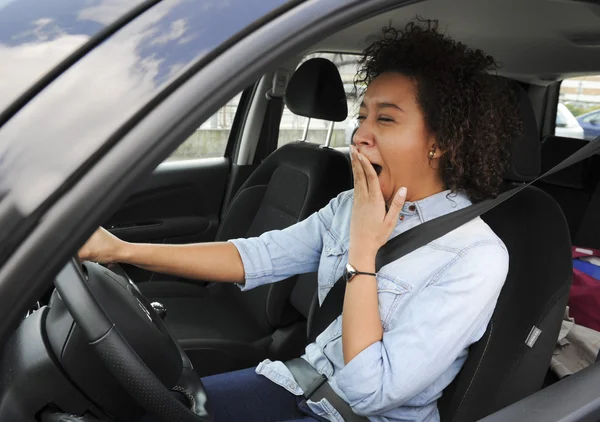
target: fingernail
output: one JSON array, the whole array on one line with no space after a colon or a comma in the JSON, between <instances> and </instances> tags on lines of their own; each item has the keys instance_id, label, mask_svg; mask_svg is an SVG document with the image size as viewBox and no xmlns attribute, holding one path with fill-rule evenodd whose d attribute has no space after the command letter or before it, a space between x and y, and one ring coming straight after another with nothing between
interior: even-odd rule
<instances>
[{"instance_id":1,"label":"fingernail","mask_svg":"<svg viewBox=\"0 0 600 422\"><path fill-rule=\"evenodd\" d=\"M402 197L406 197L407 193L407 188L405 187L401 187L403 188L400 188L398 192L398 196Z\"/></svg>"},{"instance_id":2,"label":"fingernail","mask_svg":"<svg viewBox=\"0 0 600 422\"><path fill-rule=\"evenodd\" d=\"M359 159L362 163L363 160L363 158L362 154L358 153L357 155Z\"/></svg>"}]
</instances>

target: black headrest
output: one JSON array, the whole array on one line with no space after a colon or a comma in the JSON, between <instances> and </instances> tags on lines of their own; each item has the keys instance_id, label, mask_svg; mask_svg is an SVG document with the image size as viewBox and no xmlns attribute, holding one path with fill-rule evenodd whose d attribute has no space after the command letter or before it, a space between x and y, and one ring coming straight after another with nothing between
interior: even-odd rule
<instances>
[{"instance_id":1,"label":"black headrest","mask_svg":"<svg viewBox=\"0 0 600 422\"><path fill-rule=\"evenodd\" d=\"M293 74L286 89L285 102L290 111L297 115L324 120L341 122L345 120L348 114L347 102L344 87L337 67L329 60L322 58L313 58L303 63Z\"/></svg>"},{"instance_id":2,"label":"black headrest","mask_svg":"<svg viewBox=\"0 0 600 422\"><path fill-rule=\"evenodd\" d=\"M527 93L518 83L514 83L514 88L516 92L519 108L519 114L523 124L522 136L514 140L511 149L511 157L504 176L506 180L521 182L527 182L535 179L540 174L541 168L541 145L536 118L529 97Z\"/></svg>"},{"instance_id":3,"label":"black headrest","mask_svg":"<svg viewBox=\"0 0 600 422\"><path fill-rule=\"evenodd\" d=\"M595 179L592 173L595 166L591 164L591 160L583 160L562 170L545 177L542 182L575 189L593 189L595 185ZM543 139L541 146L542 162L542 172L546 172L559 163L586 145L590 142L582 139L569 138L554 136L549 136Z\"/></svg>"}]
</instances>

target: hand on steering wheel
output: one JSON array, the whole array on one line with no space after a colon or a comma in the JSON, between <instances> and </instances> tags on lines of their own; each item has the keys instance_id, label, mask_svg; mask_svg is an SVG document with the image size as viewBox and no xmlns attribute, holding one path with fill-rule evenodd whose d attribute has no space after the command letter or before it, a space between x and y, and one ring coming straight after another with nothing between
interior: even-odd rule
<instances>
[{"instance_id":1,"label":"hand on steering wheel","mask_svg":"<svg viewBox=\"0 0 600 422\"><path fill-rule=\"evenodd\" d=\"M195 422L211 420L207 410L207 396L201 381L184 352L150 304L131 281L96 263L83 262L80 267L74 258L58 275L55 284L60 296L75 321L81 328L89 343L107 368L125 389L145 410L164 422ZM182 393L188 401L187 407L173 395L172 390Z\"/></svg>"}]
</instances>

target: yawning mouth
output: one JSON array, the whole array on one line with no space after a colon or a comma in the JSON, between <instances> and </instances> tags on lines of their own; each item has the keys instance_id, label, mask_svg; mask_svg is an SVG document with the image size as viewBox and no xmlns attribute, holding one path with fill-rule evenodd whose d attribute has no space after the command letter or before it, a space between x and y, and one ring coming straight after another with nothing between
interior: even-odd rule
<instances>
[{"instance_id":1,"label":"yawning mouth","mask_svg":"<svg viewBox=\"0 0 600 422\"><path fill-rule=\"evenodd\" d=\"M379 176L382 170L382 166L381 165L372 163L372 165L378 176Z\"/></svg>"}]
</instances>

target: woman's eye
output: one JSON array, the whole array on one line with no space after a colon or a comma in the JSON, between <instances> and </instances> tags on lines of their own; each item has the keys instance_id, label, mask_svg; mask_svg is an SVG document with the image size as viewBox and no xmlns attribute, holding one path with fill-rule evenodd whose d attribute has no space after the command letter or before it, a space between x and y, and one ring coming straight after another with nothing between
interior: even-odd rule
<instances>
[{"instance_id":1,"label":"woman's eye","mask_svg":"<svg viewBox=\"0 0 600 422\"><path fill-rule=\"evenodd\" d=\"M393 122L394 120L388 117L379 117L378 120L384 122Z\"/></svg>"},{"instance_id":2,"label":"woman's eye","mask_svg":"<svg viewBox=\"0 0 600 422\"><path fill-rule=\"evenodd\" d=\"M365 120L365 116L360 115L356 117L356 121L360 122L359 123Z\"/></svg>"}]
</instances>

